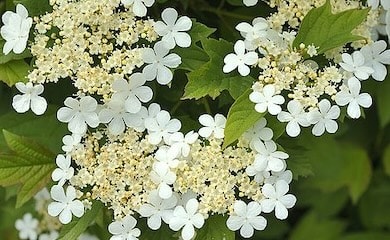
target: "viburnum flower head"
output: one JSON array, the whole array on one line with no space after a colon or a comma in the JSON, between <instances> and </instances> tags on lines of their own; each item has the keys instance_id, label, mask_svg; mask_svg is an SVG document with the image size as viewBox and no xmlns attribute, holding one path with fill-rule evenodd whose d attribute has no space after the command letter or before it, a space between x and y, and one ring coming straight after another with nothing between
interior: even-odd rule
<instances>
[{"instance_id":1,"label":"viburnum flower head","mask_svg":"<svg viewBox=\"0 0 390 240\"><path fill-rule=\"evenodd\" d=\"M255 106L255 110L260 113L263 113L267 111L272 115L276 115L280 113L282 109L281 109L280 105L284 103L285 100L283 96L279 95L276 94L276 90L274 85L270 84L267 85L262 88L262 92L254 91L249 95L249 99L256 104Z\"/></svg>"},{"instance_id":2,"label":"viburnum flower head","mask_svg":"<svg viewBox=\"0 0 390 240\"><path fill-rule=\"evenodd\" d=\"M258 203L253 201L248 203L248 206L244 201L239 200L234 203L234 212L227 220L226 224L229 229L233 231L240 229L240 235L245 238L249 238L253 236L254 232L254 229L259 230L264 230L267 224L266 219L262 216L260 216L261 211L261 205Z\"/></svg>"},{"instance_id":3,"label":"viburnum flower head","mask_svg":"<svg viewBox=\"0 0 390 240\"><path fill-rule=\"evenodd\" d=\"M310 124L307 118L307 114L304 110L302 105L299 101L295 100L291 100L287 105L287 109L289 112L282 111L277 115L277 119L281 122L288 122L286 127L286 131L289 136L294 137L298 136L299 135L301 130L300 126L306 127L310 126Z\"/></svg>"},{"instance_id":4,"label":"viburnum flower head","mask_svg":"<svg viewBox=\"0 0 390 240\"><path fill-rule=\"evenodd\" d=\"M181 60L180 56L174 53L169 54L169 49L165 46L164 42L159 41L154 45L153 49L149 48L144 49L142 56L143 60L147 65L143 68L143 73L146 79L146 80L150 81L156 79L158 83L162 85L166 85L170 83L173 77L173 74L169 68L176 68L181 64Z\"/></svg>"},{"instance_id":5,"label":"viburnum flower head","mask_svg":"<svg viewBox=\"0 0 390 240\"><path fill-rule=\"evenodd\" d=\"M361 79L359 80L364 80L368 79L370 75L374 73L374 69L370 68L372 67L365 66L365 59L363 54L359 51L355 51L351 55L347 53L342 53L342 60L344 61L339 63L342 68L346 71L354 74L356 78Z\"/></svg>"},{"instance_id":6,"label":"viburnum flower head","mask_svg":"<svg viewBox=\"0 0 390 240\"><path fill-rule=\"evenodd\" d=\"M142 217L148 217L147 223L149 227L153 230L158 230L161 226L161 220L168 224L170 219L173 217L173 209L177 203L177 198L173 195L167 199L162 199L156 190L152 190L149 196L148 203L142 205L138 211Z\"/></svg>"},{"instance_id":7,"label":"viburnum flower head","mask_svg":"<svg viewBox=\"0 0 390 240\"><path fill-rule=\"evenodd\" d=\"M216 114L214 118L210 115L208 114L204 114L199 117L199 123L205 127L200 128L198 132L199 132L199 135L205 138L209 138L213 133L214 138L220 139L224 138L224 130L226 123L226 118L221 114Z\"/></svg>"},{"instance_id":8,"label":"viburnum flower head","mask_svg":"<svg viewBox=\"0 0 390 240\"><path fill-rule=\"evenodd\" d=\"M387 43L383 40L381 40L365 46L359 51L363 54L363 55L365 59L365 65L372 68L375 71L372 73L372 77L376 80L379 81L383 81L385 78L387 74L387 69L385 65L389 65L390 63L390 50L386 50L387 48ZM390 3L390 1L387 2Z\"/></svg>"},{"instance_id":9,"label":"viburnum flower head","mask_svg":"<svg viewBox=\"0 0 390 240\"><path fill-rule=\"evenodd\" d=\"M163 139L167 144L171 135L172 134L180 130L181 126L181 122L179 120L175 119L171 119L170 115L167 111L163 110L159 112L158 112L156 116L153 118L148 117L150 118L145 119L145 126L148 131L149 135L148 136L148 140L151 144L156 145L158 145Z\"/></svg>"},{"instance_id":10,"label":"viburnum flower head","mask_svg":"<svg viewBox=\"0 0 390 240\"><path fill-rule=\"evenodd\" d=\"M194 226L199 229L204 225L204 218L201 213L197 213L199 204L196 199L191 199L187 201L185 208L182 206L178 206L174 209L173 216L169 222L169 226L172 230L177 231L182 228L181 237L185 240L189 240L193 238L195 234Z\"/></svg>"},{"instance_id":11,"label":"viburnum flower head","mask_svg":"<svg viewBox=\"0 0 390 240\"><path fill-rule=\"evenodd\" d=\"M262 188L262 193L264 197L260 202L263 212L269 213L275 210L275 215L277 219L283 220L288 217L288 213L287 209L291 208L295 205L296 201L296 197L291 194L286 194L289 190L289 186L286 181L282 180L278 180L274 186L268 183L264 184Z\"/></svg>"},{"instance_id":12,"label":"viburnum flower head","mask_svg":"<svg viewBox=\"0 0 390 240\"><path fill-rule=\"evenodd\" d=\"M85 133L87 129L87 125L91 127L95 128L100 124L99 119L97 113L95 112L97 107L97 101L93 97L89 96L84 96L77 100L69 97L64 101L65 107L60 108L57 113L58 120L65 123L69 123L67 128L73 133L80 134L80 135Z\"/></svg>"},{"instance_id":13,"label":"viburnum flower head","mask_svg":"<svg viewBox=\"0 0 390 240\"><path fill-rule=\"evenodd\" d=\"M2 21L4 25L0 28L1 37L6 41L3 48L3 53L6 55L12 51L17 54L21 53L26 49L30 29L32 25L32 18L28 16L28 12L26 8L21 4L17 4L16 9L16 13L9 11L5 12L2 16Z\"/></svg>"},{"instance_id":14,"label":"viburnum flower head","mask_svg":"<svg viewBox=\"0 0 390 240\"><path fill-rule=\"evenodd\" d=\"M235 43L234 48L235 53L231 53L226 56L225 55L224 62L225 64L223 68L223 72L225 73L229 73L235 69L238 68L238 72L239 72L241 76L245 76L249 75L251 69L247 66L255 65L258 59L258 54L255 52L248 52L246 53L245 45L244 41L240 40Z\"/></svg>"},{"instance_id":15,"label":"viburnum flower head","mask_svg":"<svg viewBox=\"0 0 390 240\"><path fill-rule=\"evenodd\" d=\"M19 238L22 239L36 240L38 236L38 227L39 221L33 217L30 213L26 213L23 217L24 218L16 220L15 224L15 228L19 231Z\"/></svg>"},{"instance_id":16,"label":"viburnum flower head","mask_svg":"<svg viewBox=\"0 0 390 240\"><path fill-rule=\"evenodd\" d=\"M315 124L312 130L313 135L318 136L322 135L325 131L325 130L330 133L334 133L336 132L338 128L338 124L335 120L340 116L340 109L337 105L331 106L331 103L326 99L322 99L318 104L318 109L313 110L308 113L308 119L311 124Z\"/></svg>"},{"instance_id":17,"label":"viburnum flower head","mask_svg":"<svg viewBox=\"0 0 390 240\"><path fill-rule=\"evenodd\" d=\"M176 10L172 8L166 8L162 13L162 20L165 22L159 21L155 22L154 28L157 34L162 37L162 41L168 49L173 49L176 45L176 43L179 47L183 47L185 48L191 46L191 38L189 34L184 32L190 30L192 26L192 22L190 18L186 16L183 16L178 19L178 14Z\"/></svg>"},{"instance_id":18,"label":"viburnum flower head","mask_svg":"<svg viewBox=\"0 0 390 240\"><path fill-rule=\"evenodd\" d=\"M145 7L150 7L154 4L155 0L121 0L122 4L126 6L131 5L132 5L132 9L135 15L141 17L142 17L146 16L147 10L148 9Z\"/></svg>"},{"instance_id":19,"label":"viburnum flower head","mask_svg":"<svg viewBox=\"0 0 390 240\"><path fill-rule=\"evenodd\" d=\"M71 165L71 156L69 155L63 156L65 155L59 154L56 158L56 163L58 167L52 173L52 177L53 181L58 181L58 186L63 186L66 181L71 179L73 177L74 173L74 169Z\"/></svg>"},{"instance_id":20,"label":"viburnum flower head","mask_svg":"<svg viewBox=\"0 0 390 240\"><path fill-rule=\"evenodd\" d=\"M344 106L348 105L347 110L347 114L352 118L356 119L360 117L361 113L360 106L364 108L369 108L372 104L372 100L371 96L367 93L360 93L361 87L361 82L357 78L353 77L346 82L346 86L340 91L335 95L335 99L336 103L340 106Z\"/></svg>"},{"instance_id":21,"label":"viburnum flower head","mask_svg":"<svg viewBox=\"0 0 390 240\"><path fill-rule=\"evenodd\" d=\"M127 216L120 220L118 220L109 224L108 228L109 232L114 235L109 239L112 240L137 240L140 235L141 235L141 231L137 228L135 228L135 227L137 223L136 219L132 216L131 215L127 215Z\"/></svg>"},{"instance_id":22,"label":"viburnum flower head","mask_svg":"<svg viewBox=\"0 0 390 240\"><path fill-rule=\"evenodd\" d=\"M21 113L27 112L30 108L37 115L42 115L46 111L47 107L47 102L44 97L38 96L43 93L44 89L43 85L39 84L34 86L30 81L25 84L23 82L19 82L14 85L22 94L14 95L12 105L16 112Z\"/></svg>"},{"instance_id":23,"label":"viburnum flower head","mask_svg":"<svg viewBox=\"0 0 390 240\"><path fill-rule=\"evenodd\" d=\"M51 189L50 193L52 198L55 202L50 203L48 206L48 214L54 217L59 216L59 219L62 224L68 224L72 219L72 215L75 215L77 217L81 217L84 213L84 206L82 202L76 198L76 189L72 186L68 186L65 194L64 188L58 185L54 185Z\"/></svg>"},{"instance_id":24,"label":"viburnum flower head","mask_svg":"<svg viewBox=\"0 0 390 240\"><path fill-rule=\"evenodd\" d=\"M124 102L125 109L130 113L136 113L140 111L142 103L146 103L150 101L153 96L153 92L151 88L147 86L144 86L146 79L142 73L135 73L130 76L129 81L127 81L123 78L117 79L113 82L112 87L114 91L112 98L123 98Z\"/></svg>"}]
</instances>

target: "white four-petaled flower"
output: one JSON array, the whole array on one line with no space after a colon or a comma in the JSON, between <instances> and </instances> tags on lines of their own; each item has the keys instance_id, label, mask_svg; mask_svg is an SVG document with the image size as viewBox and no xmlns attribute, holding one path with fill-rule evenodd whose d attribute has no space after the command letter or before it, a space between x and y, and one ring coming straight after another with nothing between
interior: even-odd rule
<instances>
[{"instance_id":1,"label":"white four-petaled flower","mask_svg":"<svg viewBox=\"0 0 390 240\"><path fill-rule=\"evenodd\" d=\"M13 108L19 113L23 113L28 111L31 106L31 110L37 115L42 115L46 111L47 107L47 102L44 97L38 96L43 93L44 89L43 85L39 84L34 86L30 81L25 84L23 82L19 82L14 85L22 94L14 95L12 104Z\"/></svg>"},{"instance_id":2,"label":"white four-petaled flower","mask_svg":"<svg viewBox=\"0 0 390 240\"><path fill-rule=\"evenodd\" d=\"M16 220L15 224L15 228L19 231L19 238L22 239L36 240L38 236L38 227L39 221L33 217L30 213L28 213L24 215L22 219L20 219Z\"/></svg>"},{"instance_id":3,"label":"white four-petaled flower","mask_svg":"<svg viewBox=\"0 0 390 240\"><path fill-rule=\"evenodd\" d=\"M258 54L255 52L248 52L246 53L245 45L244 41L240 40L235 43L234 48L235 53L231 53L226 56L225 56L224 60L225 66L224 64L223 71L224 73L228 73L232 71L237 68L240 75L245 76L249 75L251 69L247 66L255 65L258 59Z\"/></svg>"},{"instance_id":4,"label":"white four-petaled flower","mask_svg":"<svg viewBox=\"0 0 390 240\"><path fill-rule=\"evenodd\" d=\"M178 67L181 63L181 59L179 55L172 53L168 55L169 50L164 43L160 41L155 44L153 49L149 48L144 49L142 57L144 62L149 65L144 67L143 72L145 78L149 81L156 79L158 83L162 85L166 85L170 83L173 77L173 74L169 68L174 68Z\"/></svg>"},{"instance_id":5,"label":"white four-petaled flower","mask_svg":"<svg viewBox=\"0 0 390 240\"><path fill-rule=\"evenodd\" d=\"M289 190L289 186L286 181L282 180L278 180L274 186L268 183L264 184L262 188L262 192L264 197L260 202L263 212L269 213L275 210L275 214L276 218L282 220L287 218L288 214L287 209L291 208L295 205L296 201L296 197L291 194L286 194Z\"/></svg>"},{"instance_id":6,"label":"white four-petaled flower","mask_svg":"<svg viewBox=\"0 0 390 240\"><path fill-rule=\"evenodd\" d=\"M250 238L254 233L254 229L259 230L264 230L267 224L266 219L262 216L260 216L261 210L262 212L261 205L258 203L253 201L248 203L248 206L244 201L239 200L234 203L234 214L229 216L226 223L227 227L232 231L236 231L240 228L240 234L245 238Z\"/></svg>"},{"instance_id":7,"label":"white four-petaled flower","mask_svg":"<svg viewBox=\"0 0 390 240\"><path fill-rule=\"evenodd\" d=\"M209 138L213 133L214 138L222 139L224 136L224 130L226 122L226 118L221 114L216 114L214 118L210 115L206 114L204 114L199 117L199 123L205 127L200 128L198 132L199 132L199 135L205 138Z\"/></svg>"},{"instance_id":8,"label":"white four-petaled flower","mask_svg":"<svg viewBox=\"0 0 390 240\"><path fill-rule=\"evenodd\" d=\"M51 189L50 193L52 198L55 202L50 203L48 206L48 214L54 217L59 216L60 223L67 224L72 220L72 215L75 215L77 217L81 217L84 213L84 206L82 202L76 198L76 189L72 186L68 186L65 194L64 188L58 185L54 185Z\"/></svg>"},{"instance_id":9,"label":"white four-petaled flower","mask_svg":"<svg viewBox=\"0 0 390 240\"><path fill-rule=\"evenodd\" d=\"M272 115L276 115L280 113L281 109L280 105L284 103L285 100L283 96L279 95L276 95L276 90L274 86L275 85L269 84L262 89L262 92L254 91L249 95L249 99L256 104L255 106L255 110L260 113L263 113L267 111Z\"/></svg>"},{"instance_id":10,"label":"white four-petaled flower","mask_svg":"<svg viewBox=\"0 0 390 240\"><path fill-rule=\"evenodd\" d=\"M114 235L109 239L112 240L137 240L140 235L141 235L141 231L137 228L135 228L135 227L137 223L136 219L132 216L130 215L125 216L122 220L115 221L109 224L108 228L109 232Z\"/></svg>"},{"instance_id":11,"label":"white four-petaled flower","mask_svg":"<svg viewBox=\"0 0 390 240\"><path fill-rule=\"evenodd\" d=\"M199 213L197 213L199 204L196 199L190 199L186 204L185 208L182 206L178 206L174 209L173 216L169 222L169 226L172 230L177 231L182 228L181 237L185 240L189 240L193 238L195 234L194 226L199 229L204 225L204 217Z\"/></svg>"},{"instance_id":12,"label":"white four-petaled flower","mask_svg":"<svg viewBox=\"0 0 390 240\"><path fill-rule=\"evenodd\" d=\"M28 17L28 12L26 8L21 4L17 4L16 9L16 13L9 11L5 12L2 16L2 20L4 24L0 30L2 38L6 41L3 48L3 53L6 55L12 51L17 54L22 53L26 48L29 35L29 32L33 22L31 17Z\"/></svg>"},{"instance_id":13,"label":"white four-petaled flower","mask_svg":"<svg viewBox=\"0 0 390 240\"><path fill-rule=\"evenodd\" d=\"M330 133L334 133L337 131L338 127L337 122L335 121L340 115L340 109L337 105L331 106L331 104L328 99L324 99L320 101L318 105L318 109L313 110L308 113L308 119L311 124L315 124L312 130L313 135L318 136L322 135L325 131L325 130Z\"/></svg>"},{"instance_id":14,"label":"white four-petaled flower","mask_svg":"<svg viewBox=\"0 0 390 240\"><path fill-rule=\"evenodd\" d=\"M80 134L84 134L87 129L87 125L91 127L96 128L99 124L99 120L98 116L96 112L97 105L97 101L93 97L89 96L82 96L79 101L75 99L69 97L64 101L65 107L60 108L57 113L58 120L65 123L69 123L67 128L73 133Z\"/></svg>"},{"instance_id":15,"label":"white four-petaled flower","mask_svg":"<svg viewBox=\"0 0 390 240\"><path fill-rule=\"evenodd\" d=\"M66 181L71 179L73 177L74 173L74 169L71 165L71 156L69 155L63 156L65 155L59 154L56 158L56 163L58 167L52 173L52 177L53 181L58 181L58 185L63 186Z\"/></svg>"},{"instance_id":16,"label":"white four-petaled flower","mask_svg":"<svg viewBox=\"0 0 390 240\"><path fill-rule=\"evenodd\" d=\"M360 107L367 108L371 106L372 100L371 96L367 93L360 93L361 85L360 81L357 78L353 77L346 82L346 86L340 91L335 95L335 101L339 106L343 106L348 105L347 110L347 114L352 118L356 119L361 116L361 112Z\"/></svg>"},{"instance_id":17,"label":"white four-petaled flower","mask_svg":"<svg viewBox=\"0 0 390 240\"><path fill-rule=\"evenodd\" d=\"M162 18L164 22L160 21L157 21L154 26L157 34L162 37L162 41L166 46L167 48L172 49L174 48L176 44L181 47L189 47L191 44L191 38L189 34L184 32L190 30L192 26L192 23L190 18L186 16L183 16L178 19L178 14L176 10L172 8L166 8L162 13Z\"/></svg>"}]
</instances>

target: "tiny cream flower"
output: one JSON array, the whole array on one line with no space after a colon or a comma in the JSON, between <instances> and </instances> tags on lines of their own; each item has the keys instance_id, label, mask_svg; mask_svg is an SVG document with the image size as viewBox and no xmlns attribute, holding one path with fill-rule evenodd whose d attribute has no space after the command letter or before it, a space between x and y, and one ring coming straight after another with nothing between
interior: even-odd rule
<instances>
[{"instance_id":1,"label":"tiny cream flower","mask_svg":"<svg viewBox=\"0 0 390 240\"><path fill-rule=\"evenodd\" d=\"M267 224L266 218L260 216L261 210L261 205L258 203L253 201L248 203L248 206L244 201L239 200L234 203L234 214L230 215L226 223L227 227L232 231L236 231L240 228L240 235L245 238L248 238L252 237L254 233L254 229L259 230L264 230Z\"/></svg>"},{"instance_id":2,"label":"tiny cream flower","mask_svg":"<svg viewBox=\"0 0 390 240\"><path fill-rule=\"evenodd\" d=\"M235 69L238 68L238 72L239 72L241 76L245 76L249 75L251 69L247 66L255 65L258 59L258 54L255 52L249 52L245 53L245 45L244 41L240 40L235 43L234 48L235 53L231 53L226 56L225 55L224 62L225 64L223 68L223 72L225 73L229 73Z\"/></svg>"},{"instance_id":3,"label":"tiny cream flower","mask_svg":"<svg viewBox=\"0 0 390 240\"><path fill-rule=\"evenodd\" d=\"M159 36L162 36L162 41L169 49L173 49L177 45L185 48L191 46L191 38L189 34L184 32L190 30L192 26L192 22L190 18L186 16L183 16L178 19L178 14L176 10L172 8L166 8L162 13L162 18L164 22L160 21L157 21L154 26L156 31Z\"/></svg>"},{"instance_id":4,"label":"tiny cream flower","mask_svg":"<svg viewBox=\"0 0 390 240\"><path fill-rule=\"evenodd\" d=\"M256 104L255 106L255 110L260 113L263 113L267 111L272 115L276 115L280 113L281 109L280 105L284 103L285 100L283 96L279 95L276 95L276 90L274 86L275 85L269 84L262 89L262 92L254 91L249 95L249 99Z\"/></svg>"},{"instance_id":5,"label":"tiny cream flower","mask_svg":"<svg viewBox=\"0 0 390 240\"><path fill-rule=\"evenodd\" d=\"M13 98L12 106L18 113L22 113L27 112L30 108L31 106L31 110L37 115L41 115L46 111L47 107L47 102L44 97L38 96L43 93L44 89L43 85L40 84L33 86L31 82L29 82L25 84L23 82L19 82L15 84L15 86L22 94L23 95L15 95Z\"/></svg>"}]
</instances>

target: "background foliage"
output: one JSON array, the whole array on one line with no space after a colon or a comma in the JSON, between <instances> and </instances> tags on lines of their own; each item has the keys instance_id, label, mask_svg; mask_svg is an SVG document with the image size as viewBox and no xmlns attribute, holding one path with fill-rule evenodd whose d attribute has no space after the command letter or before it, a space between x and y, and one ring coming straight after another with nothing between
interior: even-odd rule
<instances>
[{"instance_id":1,"label":"background foliage","mask_svg":"<svg viewBox=\"0 0 390 240\"><path fill-rule=\"evenodd\" d=\"M374 106L365 113L365 118L357 121L345 119L336 135L326 135L316 139L307 128L299 138L293 139L283 134L278 141L290 155L288 166L293 171L295 179L290 191L298 197L297 205L290 212L290 216L287 221L280 221L268 215L269 223L265 231L257 233L252 239L333 240L341 239L349 240L390 239L390 76L382 83L372 81L364 83L364 88L374 96ZM157 91L154 101L158 102L183 122L183 131L198 129L196 118L203 112L228 114L229 108L237 98L235 106L239 109L241 100L246 101L240 97L251 84L255 76L243 78L235 74L222 74L223 57L232 50L233 42L240 37L234 26L241 21L251 22L256 16L266 16L273 10L260 3L256 7L248 8L242 6L242 0L213 1L197 0L161 0L150 11L158 19L162 9L168 6L174 7L182 14L193 17L198 22L205 24L195 24L191 32L193 43L189 49L180 49L183 63L176 72L171 88L163 87ZM30 64L16 56L11 55L7 58L0 56L0 78L6 82L0 84L0 129L5 129L0 137L0 185L9 187L0 187L0 239L8 240L17 239L17 233L14 227L14 221L32 208L31 200L22 206L36 186L41 186L49 180L50 170L54 168L54 157L60 150L62 136L66 133L66 126L56 121L55 110L62 105L64 99L74 91L70 83L63 81L56 85L48 85L44 95L51 105L47 114L43 117L37 117L32 114L16 114L11 107L12 97L15 93L15 89L8 86L17 81L30 69ZM6 178L11 167L16 168L22 176L30 171L23 168L23 162L31 153L40 155L43 159L53 159L44 166L38 165L30 168L37 168L37 173L47 177L37 185L27 186L22 178L17 180ZM75 226L78 231L83 231L94 218L97 224L89 230L104 239L108 239L106 213L97 203L91 212L78 222L74 222L69 227ZM38 14L48 10L47 0L9 0L0 2L0 13L13 8L13 3L23 3L31 13ZM207 237L213 235L217 236L227 228L214 218L211 219L198 235L197 239L214 239ZM169 229L163 228L158 236L150 230L143 233L143 239L165 239L172 234ZM277 137L282 133L283 126L273 119L266 115ZM244 120L250 124L256 121L260 116L252 115ZM231 121L230 129L238 128L236 121ZM20 161L3 161L12 157ZM227 144L234 142L233 138L227 140ZM65 239L69 237L65 233L60 235ZM29 56L27 51L21 58ZM206 39L210 34L214 39ZM225 238L232 239L232 235Z\"/></svg>"}]
</instances>

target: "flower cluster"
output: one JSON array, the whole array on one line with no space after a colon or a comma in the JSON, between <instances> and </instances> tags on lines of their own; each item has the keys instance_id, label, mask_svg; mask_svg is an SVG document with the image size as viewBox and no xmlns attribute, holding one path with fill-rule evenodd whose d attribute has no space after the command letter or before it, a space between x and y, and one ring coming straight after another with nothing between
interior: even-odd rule
<instances>
[{"instance_id":1,"label":"flower cluster","mask_svg":"<svg viewBox=\"0 0 390 240\"><path fill-rule=\"evenodd\" d=\"M342 116L340 107L347 106L347 116L355 119L361 116L361 108L368 108L373 104L370 94L361 92L361 82L371 78L377 81L383 81L388 73L385 65L390 64L390 50L387 50L387 43L383 40L376 41L375 37L371 34L378 25L379 21L378 11L382 9L387 10L387 3L379 6L379 1L367 1L368 6L373 6L368 13L367 20L354 30L353 34L363 36L366 40L359 40L351 43L351 55L342 48L325 51L322 55L327 59L328 64L320 66L319 58L322 53L317 52L319 46L300 44L298 48L293 47L297 29L305 16L312 8L320 6L326 2L314 0L304 3L286 0L287 1L270 1L270 7L277 7L278 11L267 18L257 18L253 20L252 24L243 22L235 26L245 40L238 40L234 46L235 53L228 54L225 58L224 72L228 73L237 68L240 75L245 76L250 73L250 67L255 67L258 78L252 87L253 91L248 98L255 104L256 112L274 114L280 122L286 123L286 133L293 138L299 135L302 127L313 126L312 131L313 135L320 136L325 132L334 133L338 130L337 119ZM331 1L333 10L337 13L350 9L364 7L357 1Z\"/></svg>"}]
</instances>

